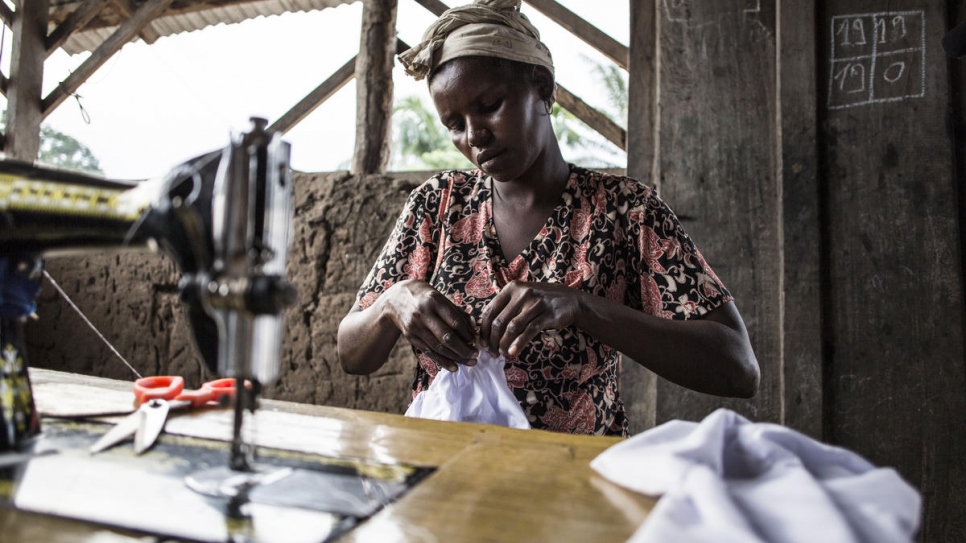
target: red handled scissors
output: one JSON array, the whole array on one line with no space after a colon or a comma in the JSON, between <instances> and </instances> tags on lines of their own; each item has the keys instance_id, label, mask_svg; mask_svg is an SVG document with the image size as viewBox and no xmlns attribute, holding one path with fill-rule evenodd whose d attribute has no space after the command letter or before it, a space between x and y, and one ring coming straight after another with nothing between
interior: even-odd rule
<instances>
[{"instance_id":1,"label":"red handled scissors","mask_svg":"<svg viewBox=\"0 0 966 543\"><path fill-rule=\"evenodd\" d=\"M133 437L135 453L140 454L151 447L162 431L170 411L205 406L210 404L222 405L223 398L234 399L236 388L234 378L225 378L206 382L198 390L184 390L184 378L177 376L157 376L139 379L133 384L136 410L103 435L90 449L92 455Z\"/></svg>"}]
</instances>

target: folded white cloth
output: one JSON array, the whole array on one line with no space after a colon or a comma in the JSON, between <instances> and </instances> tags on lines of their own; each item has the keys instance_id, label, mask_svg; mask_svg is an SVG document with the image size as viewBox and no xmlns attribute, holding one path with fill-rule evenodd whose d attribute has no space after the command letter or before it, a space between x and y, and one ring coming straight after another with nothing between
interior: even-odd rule
<instances>
[{"instance_id":1,"label":"folded white cloth","mask_svg":"<svg viewBox=\"0 0 966 543\"><path fill-rule=\"evenodd\" d=\"M503 356L494 357L484 350L480 350L476 366L459 365L457 372L441 370L427 389L416 396L406 412L406 416L438 420L492 424L529 430L530 424L520 405L509 388L504 370L505 360Z\"/></svg>"},{"instance_id":2,"label":"folded white cloth","mask_svg":"<svg viewBox=\"0 0 966 543\"><path fill-rule=\"evenodd\" d=\"M653 496L662 496L644 523L630 539L632 543L668 542L761 543L906 543L912 541L919 527L921 496L891 468L878 468L851 451L826 445L780 425L751 422L733 412L721 408L699 423L674 420L613 446L592 461L591 466L608 480L635 491Z\"/></svg>"}]
</instances>

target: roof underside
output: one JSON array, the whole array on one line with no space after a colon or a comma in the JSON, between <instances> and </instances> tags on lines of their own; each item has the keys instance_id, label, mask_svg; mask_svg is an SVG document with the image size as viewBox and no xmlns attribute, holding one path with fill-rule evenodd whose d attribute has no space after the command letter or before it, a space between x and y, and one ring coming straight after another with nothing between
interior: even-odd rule
<instances>
[{"instance_id":1,"label":"roof underside","mask_svg":"<svg viewBox=\"0 0 966 543\"><path fill-rule=\"evenodd\" d=\"M220 24L231 24L262 16L266 17L291 12L305 12L325 9L355 2L360 0L175 0L163 14L153 20L141 33L142 37L150 36L154 38L189 32ZM75 32L61 47L71 55L94 50L110 36L128 17L130 13L144 2L137 0L107 1L99 13L82 30ZM53 30L76 9L84 4L85 0L51 0L49 32Z\"/></svg>"}]
</instances>

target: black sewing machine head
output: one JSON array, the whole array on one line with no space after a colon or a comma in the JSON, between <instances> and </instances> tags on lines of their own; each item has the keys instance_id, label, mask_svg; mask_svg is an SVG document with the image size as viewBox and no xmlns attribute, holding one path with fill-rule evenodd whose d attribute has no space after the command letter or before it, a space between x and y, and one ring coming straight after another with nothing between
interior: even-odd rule
<instances>
[{"instance_id":1,"label":"black sewing machine head","mask_svg":"<svg viewBox=\"0 0 966 543\"><path fill-rule=\"evenodd\" d=\"M259 385L276 381L281 350L283 313L296 297L284 274L292 229L293 211L289 145L267 130L265 120L253 119L251 130L235 139L223 150L202 155L179 166L162 179L133 184L121 183L14 162L0 161L0 318L4 323L0 340L0 405L2 412L0 450L11 448L39 431L30 394L19 324L32 310L40 279L42 259L45 255L138 248L164 251L176 261L182 273L180 291L199 351L210 371L252 382L255 395ZM5 386L17 385L17 405L3 401Z\"/></svg>"}]
</instances>

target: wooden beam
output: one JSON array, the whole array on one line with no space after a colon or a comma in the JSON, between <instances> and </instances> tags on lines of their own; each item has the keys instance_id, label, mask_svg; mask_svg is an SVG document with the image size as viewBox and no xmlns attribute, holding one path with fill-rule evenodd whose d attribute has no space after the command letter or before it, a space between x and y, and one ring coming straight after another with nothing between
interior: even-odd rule
<instances>
[{"instance_id":1,"label":"wooden beam","mask_svg":"<svg viewBox=\"0 0 966 543\"><path fill-rule=\"evenodd\" d=\"M660 14L657 0L647 0L643 2L630 2L631 46L628 67L628 131L627 168L628 176L658 184L659 130L660 55L659 43L660 35Z\"/></svg>"},{"instance_id":2,"label":"wooden beam","mask_svg":"<svg viewBox=\"0 0 966 543\"><path fill-rule=\"evenodd\" d=\"M38 154L40 125L42 118L41 101L42 91L49 4L49 0L32 0L20 2L13 24L11 79L8 91L7 128L5 153L11 158L30 162L35 160Z\"/></svg>"},{"instance_id":3,"label":"wooden beam","mask_svg":"<svg viewBox=\"0 0 966 543\"><path fill-rule=\"evenodd\" d=\"M356 140L351 172L355 174L377 174L386 172L390 157L390 143L393 97L393 85L392 72L397 42L395 27L398 0L366 0L364 6L360 49L356 65L357 97Z\"/></svg>"},{"instance_id":4,"label":"wooden beam","mask_svg":"<svg viewBox=\"0 0 966 543\"><path fill-rule=\"evenodd\" d=\"M173 0L147 0L137 12L125 22L95 50L87 60L83 63L43 99L42 106L42 113L44 117L48 115L67 98L79 88L92 74L136 35L142 28L148 24L169 6Z\"/></svg>"},{"instance_id":5,"label":"wooden beam","mask_svg":"<svg viewBox=\"0 0 966 543\"><path fill-rule=\"evenodd\" d=\"M660 9L658 0L630 1L630 48L628 72L627 175L659 188L659 141L660 46ZM640 364L622 355L621 372L621 387L632 435L656 426L657 402L657 376Z\"/></svg>"},{"instance_id":6,"label":"wooden beam","mask_svg":"<svg viewBox=\"0 0 966 543\"><path fill-rule=\"evenodd\" d=\"M355 56L301 100L287 112L270 125L269 130L285 133L306 117L313 111L347 84L355 76L356 58Z\"/></svg>"},{"instance_id":7,"label":"wooden beam","mask_svg":"<svg viewBox=\"0 0 966 543\"><path fill-rule=\"evenodd\" d=\"M133 3L131 0L111 0L113 4L117 7L119 13L129 20L138 8ZM156 42L161 36L151 28L149 20L148 24L139 30L138 34L144 42L150 45Z\"/></svg>"},{"instance_id":8,"label":"wooden beam","mask_svg":"<svg viewBox=\"0 0 966 543\"><path fill-rule=\"evenodd\" d=\"M51 34L47 36L46 43L47 55L48 57L61 46L64 44L71 35L80 30L98 14L107 2L109 0L88 0L84 4L75 9Z\"/></svg>"},{"instance_id":9,"label":"wooden beam","mask_svg":"<svg viewBox=\"0 0 966 543\"><path fill-rule=\"evenodd\" d=\"M443 15L441 14L450 8L442 2L438 0L415 0L416 2L424 7L431 12L438 16Z\"/></svg>"},{"instance_id":10,"label":"wooden beam","mask_svg":"<svg viewBox=\"0 0 966 543\"><path fill-rule=\"evenodd\" d=\"M12 27L14 23L15 15L13 11L7 6L5 2L0 1L0 18L7 27Z\"/></svg>"},{"instance_id":11,"label":"wooden beam","mask_svg":"<svg viewBox=\"0 0 966 543\"><path fill-rule=\"evenodd\" d=\"M622 150L627 151L627 131L622 128L605 115L601 113L565 88L557 84L557 100L560 105L569 111L586 124Z\"/></svg>"},{"instance_id":12,"label":"wooden beam","mask_svg":"<svg viewBox=\"0 0 966 543\"><path fill-rule=\"evenodd\" d=\"M268 130L283 133L287 132L348 83L355 75L355 68L358 57L354 57L350 60L272 124ZM396 54L398 54L410 48L408 44L397 38Z\"/></svg>"},{"instance_id":13,"label":"wooden beam","mask_svg":"<svg viewBox=\"0 0 966 543\"><path fill-rule=\"evenodd\" d=\"M528 4L609 58L624 70L628 70L628 48L554 0L524 0Z\"/></svg>"}]
</instances>

